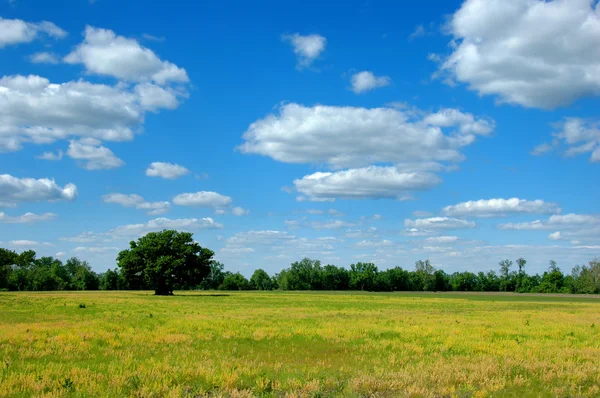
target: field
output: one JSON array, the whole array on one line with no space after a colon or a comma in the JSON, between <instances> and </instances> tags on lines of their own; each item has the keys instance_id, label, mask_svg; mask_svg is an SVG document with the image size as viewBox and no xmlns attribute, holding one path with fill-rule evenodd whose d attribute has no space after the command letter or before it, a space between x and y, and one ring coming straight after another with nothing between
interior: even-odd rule
<instances>
[{"instance_id":1,"label":"field","mask_svg":"<svg viewBox=\"0 0 600 398\"><path fill-rule=\"evenodd\" d=\"M596 298L473 294L423 294L235 292L177 292L175 297L156 297L150 292L57 292L53 293L0 293L0 396L221 396L225 397L282 396L324 397L329 396L427 396L431 397L540 396L555 397L600 396L600 300Z\"/></svg>"}]
</instances>

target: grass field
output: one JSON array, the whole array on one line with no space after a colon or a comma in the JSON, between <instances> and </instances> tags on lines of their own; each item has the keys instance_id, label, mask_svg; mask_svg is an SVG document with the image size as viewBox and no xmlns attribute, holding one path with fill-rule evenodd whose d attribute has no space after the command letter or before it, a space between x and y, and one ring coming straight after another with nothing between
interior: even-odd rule
<instances>
[{"instance_id":1,"label":"grass field","mask_svg":"<svg viewBox=\"0 0 600 398\"><path fill-rule=\"evenodd\" d=\"M148 292L68 292L60 293L0 293L0 396L226 396L237 397L270 396L431 396L442 397L527 396L600 396L600 300L596 298L469 294L274 293L179 293L173 297L157 297Z\"/></svg>"}]
</instances>

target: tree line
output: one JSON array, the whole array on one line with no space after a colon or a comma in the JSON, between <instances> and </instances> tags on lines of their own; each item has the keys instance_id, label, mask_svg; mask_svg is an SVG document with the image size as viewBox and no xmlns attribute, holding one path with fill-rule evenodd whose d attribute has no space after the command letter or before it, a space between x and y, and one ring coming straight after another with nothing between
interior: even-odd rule
<instances>
[{"instance_id":1,"label":"tree line","mask_svg":"<svg viewBox=\"0 0 600 398\"><path fill-rule=\"evenodd\" d=\"M262 269L256 269L249 280L240 273L226 271L224 265L212 258L214 253L195 242L190 233L165 230L151 233L130 243L130 248L119 253L117 260L118 268L101 273L94 272L87 262L74 257L64 261L50 257L36 257L36 253L30 250L20 253L0 248L0 290L21 291L82 290L154 290L156 294L167 295L176 290L347 290L372 291L461 291L539 293L600 293L600 261L595 259L582 266L575 266L570 273L565 275L554 261L550 261L549 268L541 274L529 275L525 270L527 262L522 258L512 261L507 259L499 262L498 272L456 272L449 274L433 266L429 260L417 261L413 270L396 267L380 271L375 264L359 262L346 268L328 264L323 266L319 260L303 259L271 276Z\"/></svg>"}]
</instances>

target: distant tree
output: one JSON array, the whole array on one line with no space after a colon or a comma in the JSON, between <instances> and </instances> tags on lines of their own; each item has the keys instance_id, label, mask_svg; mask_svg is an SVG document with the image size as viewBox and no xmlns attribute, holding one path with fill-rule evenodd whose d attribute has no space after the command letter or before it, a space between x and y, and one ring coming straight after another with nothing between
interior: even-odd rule
<instances>
[{"instance_id":1,"label":"distant tree","mask_svg":"<svg viewBox=\"0 0 600 398\"><path fill-rule=\"evenodd\" d=\"M136 241L130 242L130 249L121 251L117 257L118 265L124 278L130 286L137 287L146 285L155 291L155 295L172 295L175 287L184 284L199 285L210 270L210 262L214 253L210 250L202 247L192 239L192 233L170 230L164 230L160 232L151 232Z\"/></svg>"},{"instance_id":2,"label":"distant tree","mask_svg":"<svg viewBox=\"0 0 600 398\"><path fill-rule=\"evenodd\" d=\"M0 248L0 289L9 289L9 283L10 277L12 270L12 266L15 264L18 257L17 253L6 249Z\"/></svg>"},{"instance_id":3,"label":"distant tree","mask_svg":"<svg viewBox=\"0 0 600 398\"><path fill-rule=\"evenodd\" d=\"M518 268L518 274L517 283L515 289L516 291L520 291L522 283L522 281L525 275L525 270L526 260L522 258L520 258L516 260L516 261Z\"/></svg>"},{"instance_id":4,"label":"distant tree","mask_svg":"<svg viewBox=\"0 0 600 398\"><path fill-rule=\"evenodd\" d=\"M551 260L550 262L550 266L547 272L544 272L539 285L539 292L544 293L556 293L563 292L564 284L564 275L558 267L555 261ZM564 292L568 291L568 286L567 288Z\"/></svg>"},{"instance_id":5,"label":"distant tree","mask_svg":"<svg viewBox=\"0 0 600 398\"><path fill-rule=\"evenodd\" d=\"M510 270L513 264L511 260L505 259L507 260L504 260L500 261L499 266L500 264L500 275L501 279L500 288L503 291L509 291L514 289L511 289L510 278Z\"/></svg>"},{"instance_id":6,"label":"distant tree","mask_svg":"<svg viewBox=\"0 0 600 398\"><path fill-rule=\"evenodd\" d=\"M291 264L290 268L282 270L278 275L277 279L279 287L283 290L323 290L322 275L322 268L319 260L312 260L308 258L305 258L300 261L295 262Z\"/></svg>"},{"instance_id":7,"label":"distant tree","mask_svg":"<svg viewBox=\"0 0 600 398\"><path fill-rule=\"evenodd\" d=\"M103 290L120 290L120 276L118 271L109 269L101 276L100 281L100 288Z\"/></svg>"},{"instance_id":8,"label":"distant tree","mask_svg":"<svg viewBox=\"0 0 600 398\"><path fill-rule=\"evenodd\" d=\"M224 269L224 265L217 261L211 260L209 266L209 271L207 275L200 284L199 287L204 290L213 290L218 289L221 284L222 284L225 277Z\"/></svg>"},{"instance_id":9,"label":"distant tree","mask_svg":"<svg viewBox=\"0 0 600 398\"><path fill-rule=\"evenodd\" d=\"M415 263L415 272L419 280L420 280L421 290L426 291L435 291L435 275L434 277L435 268L431 265L429 260L424 261L420 260Z\"/></svg>"},{"instance_id":10,"label":"distant tree","mask_svg":"<svg viewBox=\"0 0 600 398\"><path fill-rule=\"evenodd\" d=\"M269 276L267 272L261 269L254 270L254 272L250 280L250 287L255 290L271 290L273 289L271 276Z\"/></svg>"},{"instance_id":11,"label":"distant tree","mask_svg":"<svg viewBox=\"0 0 600 398\"><path fill-rule=\"evenodd\" d=\"M355 264L352 264L350 268L350 287L356 290L372 290L375 286L376 279L378 271L377 267L372 263L365 263L359 262Z\"/></svg>"},{"instance_id":12,"label":"distant tree","mask_svg":"<svg viewBox=\"0 0 600 398\"><path fill-rule=\"evenodd\" d=\"M453 291L475 291L477 287L478 280L476 275L470 272L456 272L451 275L450 280L451 285Z\"/></svg>"},{"instance_id":13,"label":"distant tree","mask_svg":"<svg viewBox=\"0 0 600 398\"><path fill-rule=\"evenodd\" d=\"M322 288L325 290L345 290L349 289L350 281L350 275L348 270L342 267L338 267L334 265L327 265L322 268L321 277Z\"/></svg>"},{"instance_id":14,"label":"distant tree","mask_svg":"<svg viewBox=\"0 0 600 398\"><path fill-rule=\"evenodd\" d=\"M249 281L241 274L239 273L227 273L224 278L223 282L219 288L221 290L250 290L251 288Z\"/></svg>"}]
</instances>

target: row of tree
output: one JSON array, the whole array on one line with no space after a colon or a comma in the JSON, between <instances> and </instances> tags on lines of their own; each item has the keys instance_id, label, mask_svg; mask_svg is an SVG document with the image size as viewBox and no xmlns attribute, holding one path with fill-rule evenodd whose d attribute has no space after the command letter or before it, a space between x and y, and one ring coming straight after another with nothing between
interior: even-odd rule
<instances>
[{"instance_id":1,"label":"row of tree","mask_svg":"<svg viewBox=\"0 0 600 398\"><path fill-rule=\"evenodd\" d=\"M516 260L516 268L511 260L502 260L499 264L499 272L456 272L449 274L432 266L428 260L416 262L414 270L410 271L399 267L381 270L371 263L353 263L349 269L332 265L322 265L319 261L306 258L271 276L265 270L257 269L249 280L241 274L225 271L223 264L212 259L214 253L195 242L191 233L166 230L159 232L152 232L130 244L130 249L121 251L117 258L118 268L98 274L93 271L87 262L72 257L63 264L60 260L50 257L36 258L36 253L30 250L20 253L0 248L0 290L29 291L58 290L154 290L156 294L169 295L175 290L203 289L238 290L338 290L393 291L497 291L531 293L600 293L600 261L594 260L583 266L576 266L568 276L562 272L554 261L550 261L550 267L541 275L528 275L525 270L526 260L520 258Z\"/></svg>"}]
</instances>

